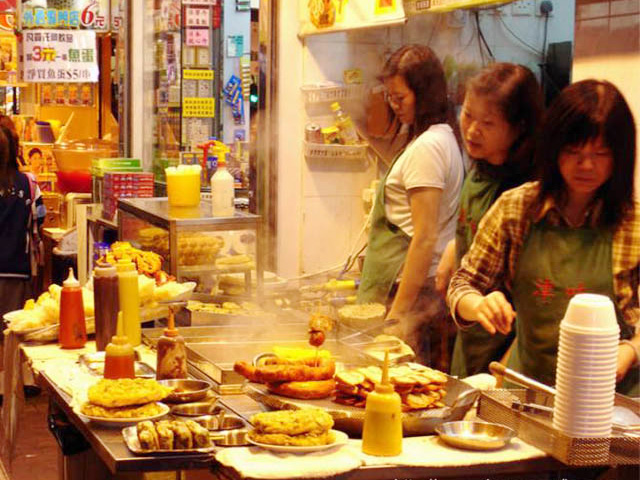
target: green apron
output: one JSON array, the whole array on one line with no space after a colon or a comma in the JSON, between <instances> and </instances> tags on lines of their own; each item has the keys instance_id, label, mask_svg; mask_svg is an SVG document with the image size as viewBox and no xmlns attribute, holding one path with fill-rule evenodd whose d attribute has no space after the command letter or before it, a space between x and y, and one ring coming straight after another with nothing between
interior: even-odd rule
<instances>
[{"instance_id":1,"label":"green apron","mask_svg":"<svg viewBox=\"0 0 640 480\"><path fill-rule=\"evenodd\" d=\"M468 251L475 236L478 224L496 199L501 185L501 179L493 178L474 169L466 178L462 188L456 234L456 263L459 267L462 258ZM498 333L491 335L480 324L474 324L467 329L457 331L452 358L451 373L461 378L481 372L487 372L489 363L494 360L499 360L506 352L516 333L504 335Z\"/></svg>"},{"instance_id":2,"label":"green apron","mask_svg":"<svg viewBox=\"0 0 640 480\"><path fill-rule=\"evenodd\" d=\"M609 230L584 228L572 228L564 226L551 226L545 220L533 225L519 258L513 283L512 297L517 315L516 330L517 343L508 361L508 367L549 385L554 385L559 335L559 325L572 296L581 292L605 295L614 300L612 265L612 234ZM618 386L618 390L628 394L638 389L638 369L634 368ZM621 322L622 314L616 309L617 316L621 327L621 338L630 337L630 327Z\"/></svg>"},{"instance_id":3,"label":"green apron","mask_svg":"<svg viewBox=\"0 0 640 480\"><path fill-rule=\"evenodd\" d=\"M388 176L402 152L396 156L383 179L379 183L372 212L371 225L367 249L357 296L357 303L386 303L391 289L403 266L411 238L397 226L387 220L385 209L385 184Z\"/></svg>"}]
</instances>

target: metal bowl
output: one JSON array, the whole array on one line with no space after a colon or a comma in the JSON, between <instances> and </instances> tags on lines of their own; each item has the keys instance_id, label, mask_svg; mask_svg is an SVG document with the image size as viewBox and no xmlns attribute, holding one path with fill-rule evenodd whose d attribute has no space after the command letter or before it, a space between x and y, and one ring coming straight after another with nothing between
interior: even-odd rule
<instances>
[{"instance_id":1,"label":"metal bowl","mask_svg":"<svg viewBox=\"0 0 640 480\"><path fill-rule=\"evenodd\" d=\"M172 414L180 416L196 417L200 417L204 415L218 415L222 409L220 406L216 406L217 398L211 402L197 402L178 405L173 406L171 410Z\"/></svg>"},{"instance_id":2,"label":"metal bowl","mask_svg":"<svg viewBox=\"0 0 640 480\"><path fill-rule=\"evenodd\" d=\"M231 447L249 445L248 436L248 430L244 429L239 430L231 430L217 434L210 435L210 439L214 442L216 446L227 447Z\"/></svg>"},{"instance_id":3,"label":"metal bowl","mask_svg":"<svg viewBox=\"0 0 640 480\"><path fill-rule=\"evenodd\" d=\"M232 416L228 416L220 417L220 415L204 415L202 416L193 418L193 420L209 430L213 431L230 430L243 428L246 426L244 421L239 417L234 415Z\"/></svg>"},{"instance_id":4,"label":"metal bowl","mask_svg":"<svg viewBox=\"0 0 640 480\"><path fill-rule=\"evenodd\" d=\"M207 393L212 386L210 382L202 380L190 379L165 379L157 381L162 385L173 388L174 390L164 401L172 403L179 403L194 402L202 399L206 397Z\"/></svg>"},{"instance_id":5,"label":"metal bowl","mask_svg":"<svg viewBox=\"0 0 640 480\"><path fill-rule=\"evenodd\" d=\"M452 446L464 449L479 450L492 450L501 448L508 444L516 434L514 430L499 424L474 421L457 421L455 422L448 422L438 426L435 430L443 441Z\"/></svg>"}]
</instances>

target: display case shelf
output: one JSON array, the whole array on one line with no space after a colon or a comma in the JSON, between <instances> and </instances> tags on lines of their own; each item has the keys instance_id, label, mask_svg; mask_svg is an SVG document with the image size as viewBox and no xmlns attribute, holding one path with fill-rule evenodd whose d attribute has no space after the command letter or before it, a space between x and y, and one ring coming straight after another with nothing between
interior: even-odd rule
<instances>
[{"instance_id":1,"label":"display case shelf","mask_svg":"<svg viewBox=\"0 0 640 480\"><path fill-rule=\"evenodd\" d=\"M368 144L364 143L353 145L327 144L319 144L304 141L304 154L307 159L345 160L363 160L367 159Z\"/></svg>"}]
</instances>

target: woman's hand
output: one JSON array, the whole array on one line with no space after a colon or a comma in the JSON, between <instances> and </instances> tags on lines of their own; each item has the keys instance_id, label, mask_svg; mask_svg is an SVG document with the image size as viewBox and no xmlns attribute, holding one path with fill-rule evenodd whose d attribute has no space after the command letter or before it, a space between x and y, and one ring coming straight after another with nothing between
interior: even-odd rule
<instances>
[{"instance_id":1,"label":"woman's hand","mask_svg":"<svg viewBox=\"0 0 640 480\"><path fill-rule=\"evenodd\" d=\"M455 240L448 241L448 243L442 255L436 271L435 284L436 291L445 297L447 291L448 285L455 268Z\"/></svg>"},{"instance_id":2,"label":"woman's hand","mask_svg":"<svg viewBox=\"0 0 640 480\"><path fill-rule=\"evenodd\" d=\"M616 374L616 382L622 381L630 369L635 363L638 360L636 356L636 351L631 346L626 343L620 343L618 351L618 358Z\"/></svg>"},{"instance_id":3,"label":"woman's hand","mask_svg":"<svg viewBox=\"0 0 640 480\"><path fill-rule=\"evenodd\" d=\"M485 296L478 295L473 299L474 303L468 307L474 312L473 319L482 325L485 330L492 334L498 332L505 334L510 332L513 321L516 317L516 313L502 292L498 291L494 291Z\"/></svg>"}]
</instances>

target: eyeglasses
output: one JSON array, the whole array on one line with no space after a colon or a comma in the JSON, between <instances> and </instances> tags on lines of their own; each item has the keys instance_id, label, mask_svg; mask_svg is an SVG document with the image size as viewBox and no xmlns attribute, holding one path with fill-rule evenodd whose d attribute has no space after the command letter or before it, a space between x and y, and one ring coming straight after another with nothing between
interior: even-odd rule
<instances>
[{"instance_id":1,"label":"eyeglasses","mask_svg":"<svg viewBox=\"0 0 640 480\"><path fill-rule=\"evenodd\" d=\"M567 158L572 160L581 162L589 158L592 161L599 161L609 159L613 156L611 150L605 149L599 150L595 152L584 152L584 150L580 148L573 148L571 147L569 148L562 149L561 154Z\"/></svg>"},{"instance_id":2,"label":"eyeglasses","mask_svg":"<svg viewBox=\"0 0 640 480\"><path fill-rule=\"evenodd\" d=\"M402 96L394 95L385 90L384 92L384 96L385 100L387 103L397 105L401 105L404 101L406 97L404 95Z\"/></svg>"}]
</instances>

